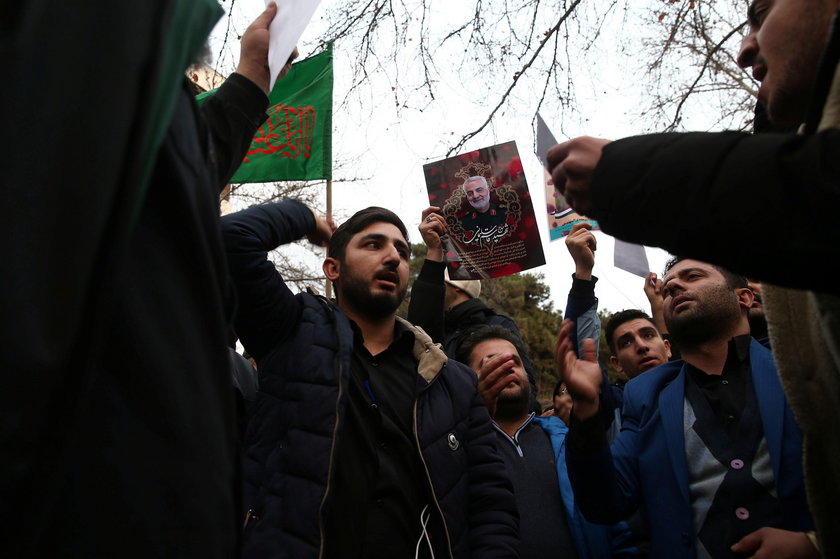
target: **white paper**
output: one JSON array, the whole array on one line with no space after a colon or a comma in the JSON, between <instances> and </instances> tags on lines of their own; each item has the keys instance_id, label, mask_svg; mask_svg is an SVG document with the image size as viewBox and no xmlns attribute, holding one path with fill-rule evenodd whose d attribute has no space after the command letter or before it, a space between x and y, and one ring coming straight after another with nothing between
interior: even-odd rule
<instances>
[{"instance_id":1,"label":"white paper","mask_svg":"<svg viewBox=\"0 0 840 559\"><path fill-rule=\"evenodd\" d=\"M277 12L269 27L270 36L269 51L270 89L272 89L279 73L285 65L311 19L321 0L276 0L277 6ZM266 0L267 6L271 0Z\"/></svg>"},{"instance_id":2,"label":"white paper","mask_svg":"<svg viewBox=\"0 0 840 559\"><path fill-rule=\"evenodd\" d=\"M626 242L616 238L614 244L614 266L642 277L646 277L650 270L645 250L643 246Z\"/></svg>"}]
</instances>

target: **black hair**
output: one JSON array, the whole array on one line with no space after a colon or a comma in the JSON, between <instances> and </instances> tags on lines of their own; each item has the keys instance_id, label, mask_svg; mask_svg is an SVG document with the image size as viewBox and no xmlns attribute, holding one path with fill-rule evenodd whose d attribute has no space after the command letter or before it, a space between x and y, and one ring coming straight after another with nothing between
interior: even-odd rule
<instances>
[{"instance_id":1,"label":"black hair","mask_svg":"<svg viewBox=\"0 0 840 559\"><path fill-rule=\"evenodd\" d=\"M639 309L626 309L612 314L607 322L605 329L605 336L609 347L613 355L617 354L614 339L614 334L618 327L627 322L637 319L644 319L648 321L656 327L651 317L645 312Z\"/></svg>"},{"instance_id":2,"label":"black hair","mask_svg":"<svg viewBox=\"0 0 840 559\"><path fill-rule=\"evenodd\" d=\"M716 264L708 263L723 275L728 287L732 289L744 288L748 287L747 278L740 274L736 273ZM688 259L688 257L678 256L673 256L665 265L663 276L669 271L678 263L684 260Z\"/></svg>"},{"instance_id":3,"label":"black hair","mask_svg":"<svg viewBox=\"0 0 840 559\"><path fill-rule=\"evenodd\" d=\"M520 339L509 330L497 324L490 324L472 328L459 338L458 344L456 348L455 359L460 362L469 365L471 361L471 354L476 346L485 341L493 339L501 339L510 342L515 348L520 357L525 353Z\"/></svg>"},{"instance_id":4,"label":"black hair","mask_svg":"<svg viewBox=\"0 0 840 559\"><path fill-rule=\"evenodd\" d=\"M561 394L561 388L563 384L564 381L560 380L555 385L552 396L556 397Z\"/></svg>"},{"instance_id":5,"label":"black hair","mask_svg":"<svg viewBox=\"0 0 840 559\"><path fill-rule=\"evenodd\" d=\"M328 256L343 262L347 245L352 237L372 224L382 222L392 224L398 228L410 247L407 230L403 222L394 212L380 207L372 206L357 212L334 232L330 240L328 250Z\"/></svg>"}]
</instances>

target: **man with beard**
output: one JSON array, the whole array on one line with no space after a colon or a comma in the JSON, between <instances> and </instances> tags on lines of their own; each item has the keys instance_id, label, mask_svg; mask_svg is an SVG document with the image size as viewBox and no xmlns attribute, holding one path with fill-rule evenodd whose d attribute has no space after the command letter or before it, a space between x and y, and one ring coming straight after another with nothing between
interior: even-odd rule
<instances>
[{"instance_id":1,"label":"man with beard","mask_svg":"<svg viewBox=\"0 0 840 559\"><path fill-rule=\"evenodd\" d=\"M268 66L269 28L278 8L272 1L242 34L238 67L200 108L184 72L225 10L215 0L57 3L35 0L2 6L0 52L7 65L0 94L0 164L5 178L0 193L3 291L0 297L0 331L5 342L0 350L0 557L116 557L229 559L238 555L241 491L238 436L227 344L233 308L219 227L219 194L241 163L256 131L265 120L271 83Z\"/></svg>"},{"instance_id":2,"label":"man with beard","mask_svg":"<svg viewBox=\"0 0 840 559\"><path fill-rule=\"evenodd\" d=\"M465 180L462 186L467 199L474 211L468 213L462 219L465 229L472 229L478 227L489 228L504 223L506 219L506 212L497 205L491 202L491 193L489 185L485 177L481 176L472 176Z\"/></svg>"},{"instance_id":3,"label":"man with beard","mask_svg":"<svg viewBox=\"0 0 840 559\"><path fill-rule=\"evenodd\" d=\"M338 229L295 200L254 207L223 217L223 231L232 275L240 303L234 326L245 348L258 361L259 389L246 435L245 454L246 506L244 557L342 558L443 557L516 557L518 521L510 485L498 456L487 410L477 390L475 375L465 365L449 360L425 333L394 315L407 290L410 248L404 223L390 210L374 207L359 211ZM336 302L308 293L293 295L267 257L267 251L305 236L315 244L329 246L322 270L335 287Z\"/></svg>"},{"instance_id":4,"label":"man with beard","mask_svg":"<svg viewBox=\"0 0 840 559\"><path fill-rule=\"evenodd\" d=\"M444 253L444 240L448 231L444 217L439 213L440 207L431 206L423 210L418 229L427 248L426 257L412 287L407 316L409 321L423 329L435 342L439 342L448 356L454 358L461 339L469 330L488 324L500 325L508 330L521 341L522 336L514 320L508 316L497 312L480 299L481 280L458 280L451 278ZM531 388L531 407L534 412L541 411L536 398L536 384L533 364L524 348L524 344L520 343L520 354Z\"/></svg>"},{"instance_id":5,"label":"man with beard","mask_svg":"<svg viewBox=\"0 0 840 559\"><path fill-rule=\"evenodd\" d=\"M553 147L546 158L555 184L575 210L598 220L605 232L624 240L712 261L762 281L762 303L767 319L773 352L787 397L804 434L806 480L810 505L819 529L822 547L827 556L840 556L840 531L834 529L840 517L840 469L835 466L840 450L840 418L836 411L840 406L840 292L833 271L840 234L833 211L840 203L840 167L836 164L840 146L840 80L835 79L840 63L839 0L752 0L747 13L747 30L737 60L761 84L757 89L758 109L765 108L774 132L753 135L733 132L652 134L611 141L588 137L576 138ZM812 262L811 273L804 274L786 262ZM760 110L754 120L756 132L768 129ZM801 134L775 132L797 128Z\"/></svg>"},{"instance_id":6,"label":"man with beard","mask_svg":"<svg viewBox=\"0 0 840 559\"><path fill-rule=\"evenodd\" d=\"M745 279L716 266L690 259L675 259L668 264L663 282L664 316L670 334L680 346L683 360L670 362L642 374L625 386L622 433L608 448L597 414L600 371L594 360L594 341L586 340L586 359L577 359L568 338L569 324L564 324L558 342L558 364L574 402L567 454L570 476L580 507L589 520L613 523L641 507L649 523L652 557L739 557L747 554L759 557L818 557L812 519L807 508L802 472L801 435L785 399L770 352L750 336L748 314L754 297Z\"/></svg>"},{"instance_id":7,"label":"man with beard","mask_svg":"<svg viewBox=\"0 0 840 559\"><path fill-rule=\"evenodd\" d=\"M457 359L470 365L478 376L478 388L492 415L500 451L513 483L520 519L520 537L519 556L523 559L535 559L549 557L579 558L638 557L640 553L629 545L630 531L626 524L620 523L613 526L599 526L586 521L576 506L565 463L566 424L558 417L537 417L529 410L530 386L522 362L520 340L500 325L486 325L470 332L457 347Z\"/></svg>"},{"instance_id":8,"label":"man with beard","mask_svg":"<svg viewBox=\"0 0 840 559\"><path fill-rule=\"evenodd\" d=\"M458 218L465 232L462 243L494 244L508 232L509 228L506 224L507 216L505 209L491 202L491 190L486 178L482 176L473 176L466 179L461 187L472 209L458 214Z\"/></svg>"}]
</instances>

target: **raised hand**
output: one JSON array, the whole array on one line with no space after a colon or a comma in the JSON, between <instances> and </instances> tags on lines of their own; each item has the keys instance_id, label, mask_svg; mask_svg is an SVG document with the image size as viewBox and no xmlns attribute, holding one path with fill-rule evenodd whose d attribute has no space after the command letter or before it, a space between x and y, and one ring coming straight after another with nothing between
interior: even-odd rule
<instances>
[{"instance_id":1,"label":"raised hand","mask_svg":"<svg viewBox=\"0 0 840 559\"><path fill-rule=\"evenodd\" d=\"M591 339L583 339L583 347L584 359L579 359L576 354L570 338L570 331L576 324L569 320L565 320L560 330L555 350L555 360L559 377L563 380L574 402L573 412L578 419L586 419L596 414L599 408L599 392L602 378L600 366L597 361L595 341Z\"/></svg>"},{"instance_id":2,"label":"raised hand","mask_svg":"<svg viewBox=\"0 0 840 559\"><path fill-rule=\"evenodd\" d=\"M516 381L517 377L513 370L516 364L511 353L502 353L493 356L487 359L483 359L477 371L478 381L478 390L485 402L491 417L495 416L497 399L502 391L506 387L512 382Z\"/></svg>"},{"instance_id":3,"label":"raised hand","mask_svg":"<svg viewBox=\"0 0 840 559\"><path fill-rule=\"evenodd\" d=\"M324 247L328 246L332 233L338 228L330 215L322 215L311 209L312 212L315 219L315 225L313 231L307 235L307 239L313 244L317 246Z\"/></svg>"},{"instance_id":4,"label":"raised hand","mask_svg":"<svg viewBox=\"0 0 840 559\"><path fill-rule=\"evenodd\" d=\"M547 163L554 185L566 199L569 205L577 212L584 215L591 215L592 205L589 189L594 171L601 157L602 149L611 140L589 137L580 137L557 145L551 148L547 154Z\"/></svg>"},{"instance_id":5,"label":"raised hand","mask_svg":"<svg viewBox=\"0 0 840 559\"><path fill-rule=\"evenodd\" d=\"M277 5L272 2L267 5L265 9L248 27L242 36L240 44L240 58L236 73L248 78L263 90L267 96L270 91L270 72L268 62L269 38L269 26L277 11Z\"/></svg>"},{"instance_id":6,"label":"raised hand","mask_svg":"<svg viewBox=\"0 0 840 559\"><path fill-rule=\"evenodd\" d=\"M645 278L643 290L649 302L651 310L651 317L655 325L661 334L667 334L668 330L665 324L664 317L664 303L662 293L662 289L663 283L654 272L649 272Z\"/></svg>"},{"instance_id":7,"label":"raised hand","mask_svg":"<svg viewBox=\"0 0 840 559\"><path fill-rule=\"evenodd\" d=\"M418 228L427 247L426 259L440 262L444 260L441 238L439 238L447 232L445 219L439 214L440 208L435 206L431 206L422 211L421 217L421 221Z\"/></svg>"},{"instance_id":8,"label":"raised hand","mask_svg":"<svg viewBox=\"0 0 840 559\"><path fill-rule=\"evenodd\" d=\"M587 222L580 222L573 225L572 229L565 241L567 248L575 263L575 274L578 279L590 280L592 277L592 272L595 257L594 253L597 247L597 242L595 236L591 231L592 225Z\"/></svg>"}]
</instances>

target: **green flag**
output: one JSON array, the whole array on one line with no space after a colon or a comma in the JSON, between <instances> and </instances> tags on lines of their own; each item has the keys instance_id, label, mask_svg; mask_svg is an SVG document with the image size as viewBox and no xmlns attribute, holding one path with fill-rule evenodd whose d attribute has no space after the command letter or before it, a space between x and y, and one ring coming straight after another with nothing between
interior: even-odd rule
<instances>
[{"instance_id":1,"label":"green flag","mask_svg":"<svg viewBox=\"0 0 840 559\"><path fill-rule=\"evenodd\" d=\"M288 180L332 179L332 108L333 68L332 47L330 42L324 52L293 64L289 73L276 83L269 97L268 118L255 134L241 166L231 179L230 183L255 183ZM198 103L216 91L212 90L197 96Z\"/></svg>"}]
</instances>

